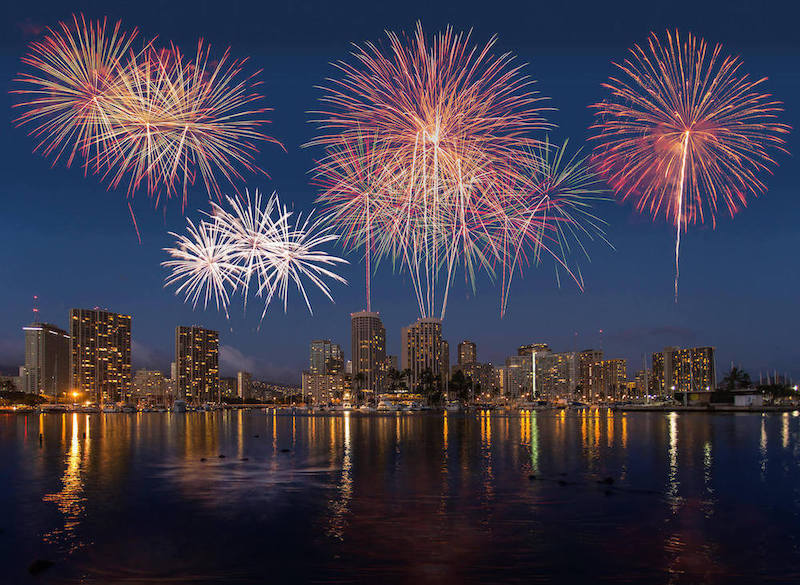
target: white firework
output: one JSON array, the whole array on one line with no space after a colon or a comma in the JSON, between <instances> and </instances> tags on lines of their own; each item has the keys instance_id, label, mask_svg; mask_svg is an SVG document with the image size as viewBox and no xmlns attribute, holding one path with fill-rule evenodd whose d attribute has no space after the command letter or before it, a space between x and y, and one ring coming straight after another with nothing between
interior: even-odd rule
<instances>
[{"instance_id":1,"label":"white firework","mask_svg":"<svg viewBox=\"0 0 800 585\"><path fill-rule=\"evenodd\" d=\"M165 267L170 268L172 272L166 280L166 285L178 284L176 294L184 294L187 302L191 301L194 309L202 297L204 308L207 308L209 300L213 298L218 310L222 308L226 314L231 295L242 282L243 271L233 255L234 241L227 232L218 229L214 223L202 221L196 226L188 219L187 235L169 233L177 238L176 247L165 249L173 259L162 263Z\"/></svg>"},{"instance_id":2,"label":"white firework","mask_svg":"<svg viewBox=\"0 0 800 585\"><path fill-rule=\"evenodd\" d=\"M192 300L194 307L202 296L205 308L212 297L226 313L230 298L240 289L246 304L251 291L251 279L254 279L255 295L264 299L263 319L275 296L283 300L284 312L288 307L289 291L293 283L304 300L309 312L314 314L305 286L306 280L318 288L329 300L333 301L328 279L346 284L346 280L333 271L334 266L347 261L323 251L320 247L340 239L321 219L312 220L313 212L304 218L284 206L274 192L263 207L261 195L256 189L252 200L248 191L243 199L227 198L230 210L212 203L212 212L196 227L189 221L188 235L178 237L178 247L165 249L175 259L162 263L172 271L165 284L180 284L175 294L186 293L186 301Z\"/></svg>"}]
</instances>

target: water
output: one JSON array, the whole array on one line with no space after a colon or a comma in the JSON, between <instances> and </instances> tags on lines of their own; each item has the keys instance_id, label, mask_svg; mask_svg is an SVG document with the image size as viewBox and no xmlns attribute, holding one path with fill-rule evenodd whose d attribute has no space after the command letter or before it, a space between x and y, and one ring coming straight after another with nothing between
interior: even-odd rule
<instances>
[{"instance_id":1,"label":"water","mask_svg":"<svg viewBox=\"0 0 800 585\"><path fill-rule=\"evenodd\" d=\"M0 583L417 583L800 583L800 418L795 414L616 413L594 411L471 415L412 414L377 416L294 416L247 412L168 414L0 415ZM33 577L27 568L37 558L56 563Z\"/></svg>"}]
</instances>

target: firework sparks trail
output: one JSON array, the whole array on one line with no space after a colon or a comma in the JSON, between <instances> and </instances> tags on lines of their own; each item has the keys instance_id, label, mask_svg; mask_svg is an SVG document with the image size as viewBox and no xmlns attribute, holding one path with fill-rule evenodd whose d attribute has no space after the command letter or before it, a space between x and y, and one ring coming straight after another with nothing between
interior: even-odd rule
<instances>
[{"instance_id":1,"label":"firework sparks trail","mask_svg":"<svg viewBox=\"0 0 800 585\"><path fill-rule=\"evenodd\" d=\"M662 216L674 224L676 231L675 262L675 299L677 303L681 233L691 224L702 224L708 219L714 227L718 212L724 208L732 216L746 205L748 195L756 196L767 189L758 174L769 173L776 164L771 154L772 150L784 151L785 137L791 127L778 121L783 106L760 88L767 78L753 79L742 71L742 62L738 57L724 56L720 44L710 48L704 40L694 36L668 32L664 42L653 32L644 47L634 46L626 60L617 66L620 73L603 85L611 92L610 98L593 106L597 115L594 158L598 170L622 199L632 199L638 212L647 212L655 218Z\"/></svg>"},{"instance_id":2,"label":"firework sparks trail","mask_svg":"<svg viewBox=\"0 0 800 585\"><path fill-rule=\"evenodd\" d=\"M264 299L263 319L273 299L278 296L283 302L285 312L288 308L289 289L292 284L304 300L309 312L313 313L305 282L307 281L322 292L329 300L334 301L327 280L346 284L346 280L333 271L334 266L347 262L324 251L322 247L339 239L330 226L322 224L322 218L313 218L313 212L304 217L288 209L274 193L263 206L260 194L256 191L252 200L248 191L243 200L227 197L230 210L213 203L212 210L197 226L188 219L187 235L172 234L177 240L177 247L164 249L172 259L161 264L172 271L166 280L166 285L177 285L176 294L181 294L196 307L202 297L204 309L212 299L226 314L230 300L237 292L241 292L246 302L254 278L256 296Z\"/></svg>"},{"instance_id":3,"label":"firework sparks trail","mask_svg":"<svg viewBox=\"0 0 800 585\"><path fill-rule=\"evenodd\" d=\"M138 32L124 33L118 21L111 30L105 20L94 22L73 16L73 20L47 32L44 38L31 44L29 54L21 60L30 70L19 75L20 88L13 91L25 100L14 106L22 110L15 123L32 126L30 132L39 141L36 148L56 163L65 155L69 167L79 154L86 173L91 169L114 190L125 180L129 198L141 188L159 204L161 196L180 195L185 209L188 189L200 177L209 196L221 197L220 179L235 187L245 172L262 172L254 163L258 142L277 142L262 131L269 109L259 106L257 74L245 73L246 60L233 60L227 50L217 61L212 59L209 46L199 41L195 58L187 59L176 46L158 50L150 40L139 49L132 48Z\"/></svg>"},{"instance_id":4,"label":"firework sparks trail","mask_svg":"<svg viewBox=\"0 0 800 585\"><path fill-rule=\"evenodd\" d=\"M366 297L367 311L371 311L371 284L374 232L381 229L391 229L385 222L385 207L392 204L395 168L392 162L392 152L376 138L359 136L355 139L347 140L328 148L326 157L318 163L314 173L314 181L323 190L317 200L329 223L336 225L345 246L355 248L364 247Z\"/></svg>"},{"instance_id":5,"label":"firework sparks trail","mask_svg":"<svg viewBox=\"0 0 800 585\"><path fill-rule=\"evenodd\" d=\"M317 176L323 176L320 199L334 224L345 234L343 244L355 248L365 247L367 263L388 256L408 270L422 317L444 316L451 283L457 267L463 264L465 276L474 288L476 273L480 268L493 277L496 263L508 269L517 255L513 245L501 245L501 232L517 245L551 231L557 226L546 227L537 234L527 225L527 236L511 235L510 230L520 230L520 214L538 208L530 202L542 195L522 192L519 167L530 163L532 148L538 143L530 134L552 128L543 116L548 109L511 54L492 55L495 38L482 47L472 46L469 34L457 34L450 28L428 39L419 24L411 39L388 32L388 49L370 43L354 49L355 63L336 63L340 78L329 80L323 99L324 109L317 113L322 134L309 144L326 147L326 154L317 166ZM377 167L381 171L367 185L360 170ZM351 146L363 142L366 135L375 143L369 152ZM550 216L541 215L536 223L551 222ZM548 253L559 254L555 248L543 246ZM349 196L342 196L342 185L347 185Z\"/></svg>"}]
</instances>

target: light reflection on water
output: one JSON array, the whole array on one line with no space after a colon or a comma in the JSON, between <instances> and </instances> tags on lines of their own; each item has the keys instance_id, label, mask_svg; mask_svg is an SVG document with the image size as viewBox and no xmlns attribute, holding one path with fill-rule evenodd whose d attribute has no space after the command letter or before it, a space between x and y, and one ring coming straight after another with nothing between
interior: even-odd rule
<instances>
[{"instance_id":1,"label":"light reflection on water","mask_svg":"<svg viewBox=\"0 0 800 585\"><path fill-rule=\"evenodd\" d=\"M268 412L7 416L0 419L0 459L13 481L0 488L0 498L17 503L8 515L12 545L0 549L2 566L16 568L14 584L32 579L24 570L34 558L54 558L57 564L36 581L74 583L354 581L446 583L551 581L557 575L560 582L748 583L764 580L795 582L800 553L795 524L800 512L800 418L787 414L726 415L630 413L585 409L513 413L425 414L289 416Z\"/></svg>"}]
</instances>

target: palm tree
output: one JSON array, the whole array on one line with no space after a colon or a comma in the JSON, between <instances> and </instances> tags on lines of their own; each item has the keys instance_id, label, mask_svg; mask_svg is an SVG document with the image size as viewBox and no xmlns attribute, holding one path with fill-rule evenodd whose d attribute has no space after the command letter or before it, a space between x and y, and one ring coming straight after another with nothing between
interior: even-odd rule
<instances>
[{"instance_id":1,"label":"palm tree","mask_svg":"<svg viewBox=\"0 0 800 585\"><path fill-rule=\"evenodd\" d=\"M401 377L404 381L406 389L409 391L415 390L411 388L410 380L412 375L412 372L410 368L406 368L400 372Z\"/></svg>"},{"instance_id":2,"label":"palm tree","mask_svg":"<svg viewBox=\"0 0 800 585\"><path fill-rule=\"evenodd\" d=\"M731 391L740 388L746 388L751 386L751 380L749 374L743 370L733 366L723 379L723 384L726 390Z\"/></svg>"}]
</instances>

